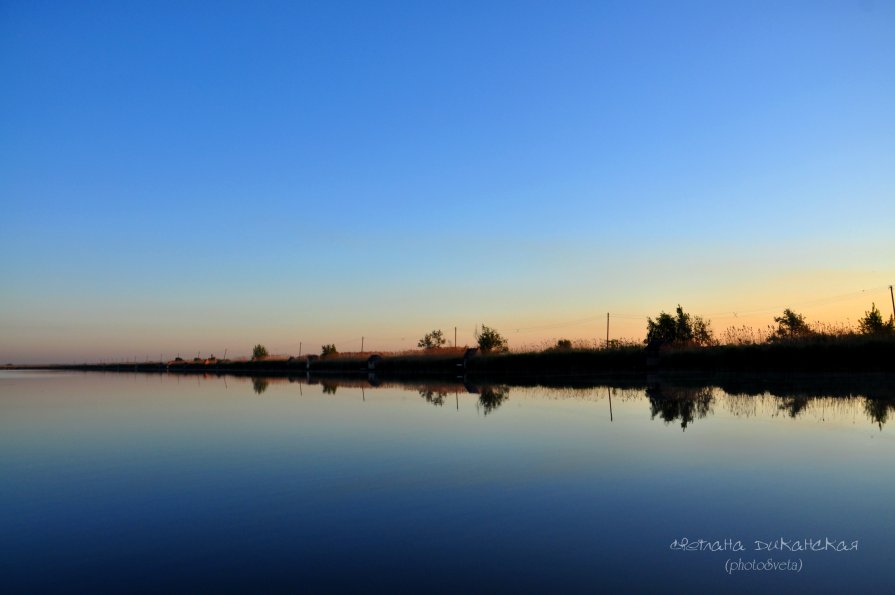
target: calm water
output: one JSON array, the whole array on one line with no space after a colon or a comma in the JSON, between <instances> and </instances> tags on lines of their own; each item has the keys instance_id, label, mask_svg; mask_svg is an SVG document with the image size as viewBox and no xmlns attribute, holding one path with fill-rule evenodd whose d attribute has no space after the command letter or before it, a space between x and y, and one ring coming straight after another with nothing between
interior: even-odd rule
<instances>
[{"instance_id":1,"label":"calm water","mask_svg":"<svg viewBox=\"0 0 895 595\"><path fill-rule=\"evenodd\" d=\"M112 374L0 372L0 591L89 590L239 590L507 592L752 592L757 591L892 592L895 543L895 401L885 399L892 387L837 398L804 396L795 386L789 394L730 395L718 388L534 388L309 384L297 381ZM755 542L781 539L859 541L857 551L755 551ZM679 539L740 540L746 551L675 551L669 546ZM727 560L766 561L801 563L801 571L724 571Z\"/></svg>"}]
</instances>

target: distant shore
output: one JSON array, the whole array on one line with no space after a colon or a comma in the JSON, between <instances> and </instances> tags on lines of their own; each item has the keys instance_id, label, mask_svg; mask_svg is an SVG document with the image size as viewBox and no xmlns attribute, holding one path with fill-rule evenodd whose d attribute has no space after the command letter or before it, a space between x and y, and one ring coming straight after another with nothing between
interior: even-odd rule
<instances>
[{"instance_id":1,"label":"distant shore","mask_svg":"<svg viewBox=\"0 0 895 595\"><path fill-rule=\"evenodd\" d=\"M654 348L631 346L603 349L550 349L534 352L482 353L475 349L451 348L396 354L374 352L352 353L329 356L276 357L241 360L205 359L146 362L91 363L29 366L6 366L2 369L78 370L82 371L257 375L344 374L376 374L382 377L436 377L481 376L498 380L533 378L541 376L604 374L619 375L643 375L658 371L763 373L768 372L836 372L840 373L895 372L895 336L854 336L804 341L700 347L670 347Z\"/></svg>"}]
</instances>

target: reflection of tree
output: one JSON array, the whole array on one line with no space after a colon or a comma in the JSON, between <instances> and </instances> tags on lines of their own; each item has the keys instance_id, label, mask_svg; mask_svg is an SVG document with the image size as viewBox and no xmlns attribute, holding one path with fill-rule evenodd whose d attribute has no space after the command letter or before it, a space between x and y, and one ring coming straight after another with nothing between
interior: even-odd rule
<instances>
[{"instance_id":1,"label":"reflection of tree","mask_svg":"<svg viewBox=\"0 0 895 595\"><path fill-rule=\"evenodd\" d=\"M711 412L711 406L714 398L711 387L664 387L660 385L654 385L647 388L646 393L650 403L652 420L658 415L666 424L680 419L683 430L696 418L703 419Z\"/></svg>"},{"instance_id":2,"label":"reflection of tree","mask_svg":"<svg viewBox=\"0 0 895 595\"><path fill-rule=\"evenodd\" d=\"M872 421L876 422L881 430L888 419L890 410L895 411L895 401L879 399L874 399L866 398L864 402L865 411Z\"/></svg>"},{"instance_id":3,"label":"reflection of tree","mask_svg":"<svg viewBox=\"0 0 895 595\"><path fill-rule=\"evenodd\" d=\"M795 418L803 412L808 407L811 397L805 396L787 396L780 399L779 409L788 413L791 418Z\"/></svg>"},{"instance_id":4,"label":"reflection of tree","mask_svg":"<svg viewBox=\"0 0 895 595\"><path fill-rule=\"evenodd\" d=\"M419 393L421 397L425 399L429 403L439 406L443 405L447 396L447 393L442 391L436 391L424 389L419 389Z\"/></svg>"},{"instance_id":5,"label":"reflection of tree","mask_svg":"<svg viewBox=\"0 0 895 595\"><path fill-rule=\"evenodd\" d=\"M322 382L322 388L323 394L328 394L333 395L337 393L338 384L334 383Z\"/></svg>"},{"instance_id":6,"label":"reflection of tree","mask_svg":"<svg viewBox=\"0 0 895 595\"><path fill-rule=\"evenodd\" d=\"M481 389L479 397L479 403L483 409L486 415L494 411L508 399L509 395L509 387L505 386L486 386Z\"/></svg>"},{"instance_id":7,"label":"reflection of tree","mask_svg":"<svg viewBox=\"0 0 895 595\"><path fill-rule=\"evenodd\" d=\"M266 379L262 378L252 378L253 389L256 394L262 394L268 389L269 383Z\"/></svg>"}]
</instances>

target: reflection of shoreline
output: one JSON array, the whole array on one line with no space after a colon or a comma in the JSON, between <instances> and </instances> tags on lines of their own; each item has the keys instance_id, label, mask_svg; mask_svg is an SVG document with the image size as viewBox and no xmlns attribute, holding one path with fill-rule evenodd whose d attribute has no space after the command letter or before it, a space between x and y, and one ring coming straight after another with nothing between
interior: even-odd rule
<instances>
[{"instance_id":1,"label":"reflection of shoreline","mask_svg":"<svg viewBox=\"0 0 895 595\"><path fill-rule=\"evenodd\" d=\"M759 395L768 394L787 397L842 397L865 396L877 399L895 399L895 374L758 374L663 374L643 376L587 375L559 375L528 378L513 382L472 375L456 376L448 378L437 376L391 377L373 373L341 375L335 374L303 374L287 375L208 373L200 375L205 378L263 378L270 383L300 383L308 385L331 384L347 388L397 388L418 387L425 390L449 392L480 392L474 387L500 385L512 388L533 387L557 389L591 389L595 388L642 389L658 386L666 390L698 389L704 387L716 387L731 395Z\"/></svg>"},{"instance_id":2,"label":"reflection of shoreline","mask_svg":"<svg viewBox=\"0 0 895 595\"><path fill-rule=\"evenodd\" d=\"M477 407L486 415L496 412L510 398L511 393L530 394L549 399L575 399L606 403L608 417L612 420L612 400L627 402L645 399L650 417L668 424L678 424L684 431L695 422L723 412L732 417L780 417L795 419L812 417L819 421L862 417L881 428L890 420L895 418L895 375L850 376L804 376L713 378L691 376L651 377L649 383L638 383L625 379L615 382L603 378L590 381L575 378L573 383L563 384L555 377L546 383L521 385L451 381L382 382L372 375L366 378L327 375L320 377L306 375L293 377L242 377L251 382L255 392L261 394L272 384L297 384L301 386L319 386L322 394L335 395L338 388L369 389L396 389L415 392L423 401L439 408L455 402L459 409L460 395L475 396Z\"/></svg>"}]
</instances>

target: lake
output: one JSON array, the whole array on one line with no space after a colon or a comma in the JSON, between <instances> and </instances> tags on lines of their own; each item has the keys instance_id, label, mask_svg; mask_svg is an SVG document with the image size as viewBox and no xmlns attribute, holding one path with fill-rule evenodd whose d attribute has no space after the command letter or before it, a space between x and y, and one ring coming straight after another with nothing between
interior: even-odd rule
<instances>
[{"instance_id":1,"label":"lake","mask_svg":"<svg viewBox=\"0 0 895 595\"><path fill-rule=\"evenodd\" d=\"M766 391L759 380L743 386L625 382L546 387L473 386L456 383L371 386L366 380L302 379L18 371L0 371L0 591L115 591L534 592L892 592L895 542L895 402L891 378L841 379L829 393L790 379Z\"/></svg>"}]
</instances>

